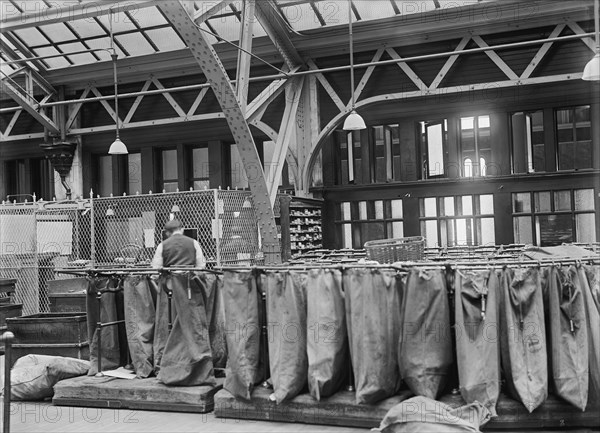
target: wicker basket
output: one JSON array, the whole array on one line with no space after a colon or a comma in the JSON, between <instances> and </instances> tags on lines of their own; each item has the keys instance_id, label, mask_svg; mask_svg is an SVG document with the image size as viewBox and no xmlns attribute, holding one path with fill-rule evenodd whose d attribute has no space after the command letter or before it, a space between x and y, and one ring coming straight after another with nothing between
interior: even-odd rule
<instances>
[{"instance_id":1,"label":"wicker basket","mask_svg":"<svg viewBox=\"0 0 600 433\"><path fill-rule=\"evenodd\" d=\"M399 261L414 261L423 260L425 239L419 235L414 237L409 237L393 239L388 239L369 241L364 244L368 260L375 260L381 263L393 263Z\"/></svg>"}]
</instances>

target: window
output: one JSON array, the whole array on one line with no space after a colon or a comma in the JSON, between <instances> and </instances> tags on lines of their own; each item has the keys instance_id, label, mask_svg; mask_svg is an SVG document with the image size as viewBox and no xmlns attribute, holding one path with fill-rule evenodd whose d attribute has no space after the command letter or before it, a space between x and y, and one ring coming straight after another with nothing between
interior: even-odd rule
<instances>
[{"instance_id":1,"label":"window","mask_svg":"<svg viewBox=\"0 0 600 433\"><path fill-rule=\"evenodd\" d=\"M421 233L426 239L427 247L442 247L484 245L495 245L494 212L493 195L489 195L476 195L422 198L420 204Z\"/></svg>"},{"instance_id":2,"label":"window","mask_svg":"<svg viewBox=\"0 0 600 433\"><path fill-rule=\"evenodd\" d=\"M578 189L574 190L566 190L513 193L513 215L514 239L516 243L549 246L572 242L594 242L596 238L596 229L594 195L594 189Z\"/></svg>"},{"instance_id":3,"label":"window","mask_svg":"<svg viewBox=\"0 0 600 433\"><path fill-rule=\"evenodd\" d=\"M178 179L178 172L177 149L160 150L160 164L161 172L160 181L161 190L168 192L175 192L178 188L179 184Z\"/></svg>"},{"instance_id":4,"label":"window","mask_svg":"<svg viewBox=\"0 0 600 433\"><path fill-rule=\"evenodd\" d=\"M368 184L370 179L363 179L362 156L362 147L360 131L349 132L345 131L336 131L336 160L340 161L337 174L337 184L351 184L355 183L360 184L364 182ZM364 146L368 146L367 142Z\"/></svg>"},{"instance_id":5,"label":"window","mask_svg":"<svg viewBox=\"0 0 600 433\"><path fill-rule=\"evenodd\" d=\"M460 142L461 162L463 173L463 177L486 176L488 166L491 162L491 142L490 119L489 115L482 115L473 117L464 117L460 119Z\"/></svg>"},{"instance_id":6,"label":"window","mask_svg":"<svg viewBox=\"0 0 600 433\"><path fill-rule=\"evenodd\" d=\"M132 195L138 192L142 193L141 169L141 153L129 153L127 156L127 162L128 166L127 168L128 190L128 194Z\"/></svg>"},{"instance_id":7,"label":"window","mask_svg":"<svg viewBox=\"0 0 600 433\"><path fill-rule=\"evenodd\" d=\"M113 157L110 155L98 155L96 158L96 165L95 188L95 193L100 195L102 197L106 197L114 193L113 188L113 180L116 173L113 171Z\"/></svg>"},{"instance_id":8,"label":"window","mask_svg":"<svg viewBox=\"0 0 600 433\"><path fill-rule=\"evenodd\" d=\"M6 196L10 195L10 201L24 202L25 200L32 201L34 193L37 199L42 198L46 200L51 200L54 195L54 185L55 181L53 169L48 159L42 158L31 158L29 159L22 159L5 161L3 165L3 175L0 179L4 184ZM7 197L2 197L3 201Z\"/></svg>"},{"instance_id":9,"label":"window","mask_svg":"<svg viewBox=\"0 0 600 433\"><path fill-rule=\"evenodd\" d=\"M348 202L340 202L337 212L336 224L342 248L363 248L365 242L372 240L403 237L404 235L402 200L383 200Z\"/></svg>"},{"instance_id":10,"label":"window","mask_svg":"<svg viewBox=\"0 0 600 433\"><path fill-rule=\"evenodd\" d=\"M375 126L372 128L373 148L373 155L375 178L376 183L383 183L395 180L401 180L400 176L401 170L400 144L399 133L399 126L397 125L389 125Z\"/></svg>"},{"instance_id":11,"label":"window","mask_svg":"<svg viewBox=\"0 0 600 433\"><path fill-rule=\"evenodd\" d=\"M426 179L440 177L445 177L446 157L447 150L446 146L447 138L447 120L428 121L423 121L418 123L421 148L422 170L422 179Z\"/></svg>"},{"instance_id":12,"label":"window","mask_svg":"<svg viewBox=\"0 0 600 433\"><path fill-rule=\"evenodd\" d=\"M546 161L543 122L543 110L529 112L519 112L511 114L513 156L513 173L532 173L545 171L545 165Z\"/></svg>"},{"instance_id":13,"label":"window","mask_svg":"<svg viewBox=\"0 0 600 433\"><path fill-rule=\"evenodd\" d=\"M194 147L190 149L189 162L191 166L189 169L190 176L188 180L188 187L192 188L195 190L202 190L210 187L209 174L209 165L208 146L201 146L199 147Z\"/></svg>"},{"instance_id":14,"label":"window","mask_svg":"<svg viewBox=\"0 0 600 433\"><path fill-rule=\"evenodd\" d=\"M590 105L556 110L557 142L558 164L559 170L574 170L588 168L592 168L593 164L593 156L591 136Z\"/></svg>"}]
</instances>

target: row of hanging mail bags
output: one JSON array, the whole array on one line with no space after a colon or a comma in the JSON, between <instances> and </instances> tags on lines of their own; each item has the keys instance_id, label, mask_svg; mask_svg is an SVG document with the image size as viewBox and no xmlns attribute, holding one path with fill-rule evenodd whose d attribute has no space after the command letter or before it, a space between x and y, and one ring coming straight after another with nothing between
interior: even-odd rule
<instances>
[{"instance_id":1,"label":"row of hanging mail bags","mask_svg":"<svg viewBox=\"0 0 600 433\"><path fill-rule=\"evenodd\" d=\"M278 404L299 394L307 384L310 394L317 400L330 396L340 389L347 377L348 348L341 272L337 270L321 269L314 269L309 271L285 271L268 273L266 285L268 326L269 334L269 362L274 392L272 397Z\"/></svg>"}]
</instances>

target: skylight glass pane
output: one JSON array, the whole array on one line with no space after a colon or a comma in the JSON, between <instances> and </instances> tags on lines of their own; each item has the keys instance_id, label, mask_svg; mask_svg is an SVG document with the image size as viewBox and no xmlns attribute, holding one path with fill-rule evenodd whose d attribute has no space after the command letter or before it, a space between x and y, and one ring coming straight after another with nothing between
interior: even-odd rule
<instances>
[{"instance_id":1,"label":"skylight glass pane","mask_svg":"<svg viewBox=\"0 0 600 433\"><path fill-rule=\"evenodd\" d=\"M341 1L320 0L315 2L315 6L318 11L325 22L325 25L339 25L344 23L348 24L348 9L349 3L345 1ZM375 0L370 0L369 2L355 1L355 4L360 3L365 3L365 6L375 2ZM320 26L321 24L317 16L315 16L316 20L315 25ZM354 14L353 19L355 20Z\"/></svg>"},{"instance_id":2,"label":"skylight glass pane","mask_svg":"<svg viewBox=\"0 0 600 433\"><path fill-rule=\"evenodd\" d=\"M72 40L76 39L75 35L69 30L67 26L62 23L58 23L54 24L51 24L38 27L42 31L54 42L58 42L63 41Z\"/></svg>"},{"instance_id":3,"label":"skylight glass pane","mask_svg":"<svg viewBox=\"0 0 600 433\"><path fill-rule=\"evenodd\" d=\"M138 24L142 28L154 26L165 25L169 24L168 22L156 7L147 7L149 8L133 9L128 12L132 17Z\"/></svg>"},{"instance_id":4,"label":"skylight glass pane","mask_svg":"<svg viewBox=\"0 0 600 433\"><path fill-rule=\"evenodd\" d=\"M104 38L94 39L87 40L86 42L90 48L99 49L106 49L110 48L111 42L109 36ZM100 58L102 60L111 60L110 53L106 51L97 51L96 53ZM119 59L126 57L120 48L115 43L115 48L117 52Z\"/></svg>"},{"instance_id":5,"label":"skylight glass pane","mask_svg":"<svg viewBox=\"0 0 600 433\"><path fill-rule=\"evenodd\" d=\"M164 28L162 29L150 30L145 33L151 38L151 39L160 51L168 51L182 49L187 47L172 28ZM210 39L213 36L208 35Z\"/></svg>"},{"instance_id":6,"label":"skylight glass pane","mask_svg":"<svg viewBox=\"0 0 600 433\"><path fill-rule=\"evenodd\" d=\"M394 10L389 0L376 0L362 1L354 1L354 4L362 20L369 20L388 17L395 16Z\"/></svg>"},{"instance_id":7,"label":"skylight glass pane","mask_svg":"<svg viewBox=\"0 0 600 433\"><path fill-rule=\"evenodd\" d=\"M233 15L229 16L221 17L209 20L210 24L216 31L219 36L229 41L235 41L239 40L240 24L237 18Z\"/></svg>"},{"instance_id":8,"label":"skylight glass pane","mask_svg":"<svg viewBox=\"0 0 600 433\"><path fill-rule=\"evenodd\" d=\"M155 51L153 48L143 36L141 33L137 32L135 33L119 35L115 36L115 39L119 41L128 52L133 56L155 53Z\"/></svg>"},{"instance_id":9,"label":"skylight glass pane","mask_svg":"<svg viewBox=\"0 0 600 433\"><path fill-rule=\"evenodd\" d=\"M122 12L112 15L112 26L113 32L120 32L124 31L135 30L136 28L132 21ZM104 15L98 17L101 23L105 26L107 30L110 29L110 19L111 15Z\"/></svg>"},{"instance_id":10,"label":"skylight glass pane","mask_svg":"<svg viewBox=\"0 0 600 433\"><path fill-rule=\"evenodd\" d=\"M68 56L70 60L77 64L90 63L95 61L95 59L91 53L84 53ZM86 48L82 43L78 42L77 43L63 44L59 45L59 47L63 52L68 53L79 51L86 50Z\"/></svg>"},{"instance_id":11,"label":"skylight glass pane","mask_svg":"<svg viewBox=\"0 0 600 433\"><path fill-rule=\"evenodd\" d=\"M57 57L53 58L43 59L49 66L49 67L53 69L57 68L61 68L70 66L70 63L63 57ZM36 56L45 56L59 54L59 52L53 47L44 47L46 48L41 48L33 50Z\"/></svg>"},{"instance_id":12,"label":"skylight glass pane","mask_svg":"<svg viewBox=\"0 0 600 433\"><path fill-rule=\"evenodd\" d=\"M300 31L322 27L310 4L308 3L304 3L302 4L294 4L287 6L282 5L282 9L283 13L295 31Z\"/></svg>"},{"instance_id":13,"label":"skylight glass pane","mask_svg":"<svg viewBox=\"0 0 600 433\"><path fill-rule=\"evenodd\" d=\"M25 45L29 47L39 45L48 44L48 40L35 28L27 28L23 29L15 30L14 32L25 44Z\"/></svg>"},{"instance_id":14,"label":"skylight glass pane","mask_svg":"<svg viewBox=\"0 0 600 433\"><path fill-rule=\"evenodd\" d=\"M77 32L80 37L84 38L105 35L106 33L98 24L95 20L91 19L87 19L85 20L78 20L70 21L69 23L73 29Z\"/></svg>"}]
</instances>

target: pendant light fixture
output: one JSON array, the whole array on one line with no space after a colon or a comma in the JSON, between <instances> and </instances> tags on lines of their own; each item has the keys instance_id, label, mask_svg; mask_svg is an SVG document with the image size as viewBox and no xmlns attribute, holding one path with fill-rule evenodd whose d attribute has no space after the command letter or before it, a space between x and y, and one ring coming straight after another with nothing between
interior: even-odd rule
<instances>
[{"instance_id":1,"label":"pendant light fixture","mask_svg":"<svg viewBox=\"0 0 600 433\"><path fill-rule=\"evenodd\" d=\"M112 9L109 15L110 25L111 54L113 66L114 96L115 113L116 131L116 139L111 145L108 152L111 155L118 155L129 154L126 145L120 140L119 131L119 118L118 95L118 89L117 60L118 56L114 47L114 37L112 27L113 14Z\"/></svg>"},{"instance_id":2,"label":"pendant light fixture","mask_svg":"<svg viewBox=\"0 0 600 433\"><path fill-rule=\"evenodd\" d=\"M595 38L596 49L595 55L586 65L583 72L582 79L588 81L600 81L600 23L599 25L600 15L599 6L600 0L595 0L594 5Z\"/></svg>"},{"instance_id":3,"label":"pendant light fixture","mask_svg":"<svg viewBox=\"0 0 600 433\"><path fill-rule=\"evenodd\" d=\"M349 37L350 59L351 87L351 112L345 120L343 127L343 130L349 131L366 129L365 123L362 117L355 111L355 98L354 91L355 87L354 82L354 70L353 47L352 17L352 0L348 0L349 8L348 6L349 26Z\"/></svg>"}]
</instances>

